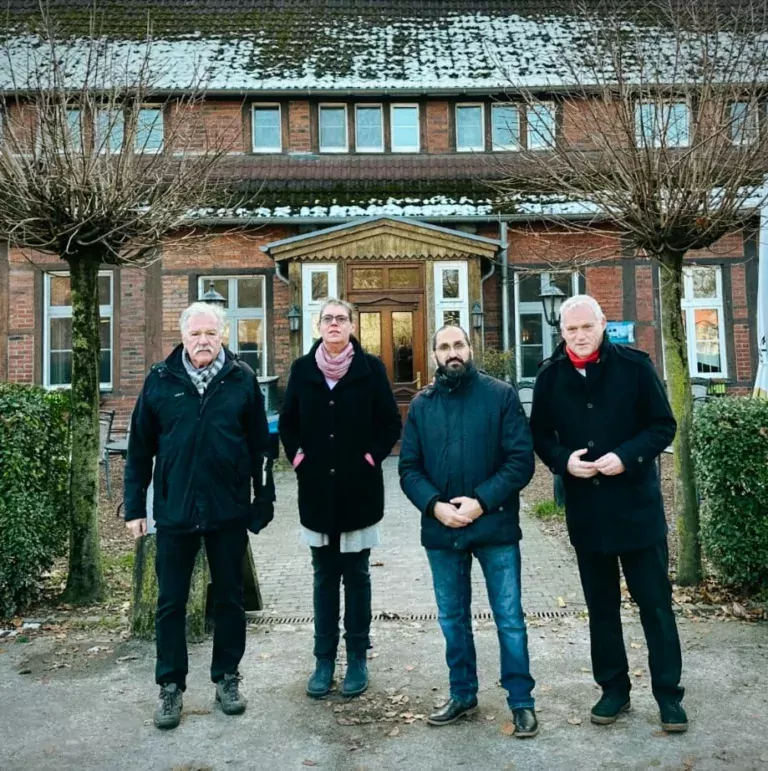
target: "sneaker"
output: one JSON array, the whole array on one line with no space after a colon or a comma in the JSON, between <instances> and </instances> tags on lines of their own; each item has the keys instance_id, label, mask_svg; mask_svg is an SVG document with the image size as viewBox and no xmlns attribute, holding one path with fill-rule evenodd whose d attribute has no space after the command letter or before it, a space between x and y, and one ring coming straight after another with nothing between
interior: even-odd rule
<instances>
[{"instance_id":1,"label":"sneaker","mask_svg":"<svg viewBox=\"0 0 768 771\"><path fill-rule=\"evenodd\" d=\"M247 704L247 700L239 691L239 684L241 677L237 674L225 674L222 679L216 683L216 694L215 699L220 705L223 712L228 715L237 715L241 714L245 711Z\"/></svg>"},{"instance_id":2,"label":"sneaker","mask_svg":"<svg viewBox=\"0 0 768 771\"><path fill-rule=\"evenodd\" d=\"M328 694L332 686L335 667L335 660L328 658L317 658L315 670L309 679L306 688L306 694L312 698L321 698Z\"/></svg>"},{"instance_id":3,"label":"sneaker","mask_svg":"<svg viewBox=\"0 0 768 771\"><path fill-rule=\"evenodd\" d=\"M465 703L451 697L445 704L436 711L429 715L427 719L428 724L435 726L441 726L450 724L456 721L463 716L472 714L475 710L478 703L476 698L470 702Z\"/></svg>"},{"instance_id":4,"label":"sneaker","mask_svg":"<svg viewBox=\"0 0 768 771\"><path fill-rule=\"evenodd\" d=\"M156 708L154 714L154 725L159 729L172 729L178 726L180 722L183 706L183 700L182 691L175 682L161 685L160 691Z\"/></svg>"},{"instance_id":5,"label":"sneaker","mask_svg":"<svg viewBox=\"0 0 768 771\"><path fill-rule=\"evenodd\" d=\"M662 702L659 703L661 723L664 731L677 733L687 731L688 727L688 719L685 711L679 701L673 700L672 701Z\"/></svg>"},{"instance_id":6,"label":"sneaker","mask_svg":"<svg viewBox=\"0 0 768 771\"><path fill-rule=\"evenodd\" d=\"M609 725L615 723L620 714L630 709L630 699L628 694L620 694L604 692L601 698L593 707L591 711L590 718L592 723L600 725Z\"/></svg>"},{"instance_id":7,"label":"sneaker","mask_svg":"<svg viewBox=\"0 0 768 771\"><path fill-rule=\"evenodd\" d=\"M347 664L347 670L342 684L341 695L345 697L353 697L361 694L367 689L368 685L367 663L366 659L363 655L362 657L348 657Z\"/></svg>"},{"instance_id":8,"label":"sneaker","mask_svg":"<svg viewBox=\"0 0 768 771\"><path fill-rule=\"evenodd\" d=\"M534 708L520 708L512 710L515 729L514 736L521 739L535 737L539 731L539 727Z\"/></svg>"}]
</instances>

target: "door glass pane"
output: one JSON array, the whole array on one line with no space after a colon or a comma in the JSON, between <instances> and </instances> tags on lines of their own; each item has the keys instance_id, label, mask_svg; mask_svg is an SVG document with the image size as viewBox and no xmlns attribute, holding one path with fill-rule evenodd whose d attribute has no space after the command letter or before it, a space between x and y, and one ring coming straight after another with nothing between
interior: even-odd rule
<instances>
[{"instance_id":1,"label":"door glass pane","mask_svg":"<svg viewBox=\"0 0 768 771\"><path fill-rule=\"evenodd\" d=\"M540 274L531 274L527 275L523 275L519 277L519 302L540 302L541 284Z\"/></svg>"},{"instance_id":2,"label":"door glass pane","mask_svg":"<svg viewBox=\"0 0 768 771\"><path fill-rule=\"evenodd\" d=\"M410 382L414 381L413 354L413 313L398 311L392 313L393 366L395 382Z\"/></svg>"},{"instance_id":3,"label":"door glass pane","mask_svg":"<svg viewBox=\"0 0 768 771\"><path fill-rule=\"evenodd\" d=\"M442 269L442 299L459 299L459 272L458 268Z\"/></svg>"},{"instance_id":4,"label":"door glass pane","mask_svg":"<svg viewBox=\"0 0 768 771\"><path fill-rule=\"evenodd\" d=\"M263 282L261 278L238 279L238 308L261 308L263 303L262 290Z\"/></svg>"},{"instance_id":5,"label":"door glass pane","mask_svg":"<svg viewBox=\"0 0 768 771\"><path fill-rule=\"evenodd\" d=\"M321 301L329 297L328 280L328 272L311 272L311 301Z\"/></svg>"},{"instance_id":6,"label":"door glass pane","mask_svg":"<svg viewBox=\"0 0 768 771\"><path fill-rule=\"evenodd\" d=\"M52 318L50 321L50 351L72 350L72 318Z\"/></svg>"},{"instance_id":7,"label":"door glass pane","mask_svg":"<svg viewBox=\"0 0 768 771\"><path fill-rule=\"evenodd\" d=\"M460 310L452 310L448 311L443 311L443 325L453 325L460 326Z\"/></svg>"},{"instance_id":8,"label":"door glass pane","mask_svg":"<svg viewBox=\"0 0 768 771\"><path fill-rule=\"evenodd\" d=\"M716 268L693 268L692 273L693 294L694 299L705 298L717 298L716 275Z\"/></svg>"},{"instance_id":9,"label":"door glass pane","mask_svg":"<svg viewBox=\"0 0 768 771\"><path fill-rule=\"evenodd\" d=\"M262 319L246 319L238 321L238 354L254 371L258 375L262 374L263 353L262 338Z\"/></svg>"},{"instance_id":10,"label":"door glass pane","mask_svg":"<svg viewBox=\"0 0 768 771\"><path fill-rule=\"evenodd\" d=\"M722 372L722 367L720 347L718 310L714 309L696 309L694 313L696 342L696 356L697 372L702 373L717 373Z\"/></svg>"},{"instance_id":11,"label":"door glass pane","mask_svg":"<svg viewBox=\"0 0 768 771\"><path fill-rule=\"evenodd\" d=\"M368 268L364 269L353 269L352 284L354 289L379 289L383 288L383 280L382 269L378 268Z\"/></svg>"},{"instance_id":12,"label":"door glass pane","mask_svg":"<svg viewBox=\"0 0 768 771\"><path fill-rule=\"evenodd\" d=\"M71 298L70 281L68 276L58 276L52 275L50 278L50 306L71 306Z\"/></svg>"},{"instance_id":13,"label":"door glass pane","mask_svg":"<svg viewBox=\"0 0 768 771\"><path fill-rule=\"evenodd\" d=\"M390 268L389 273L389 284L390 288L418 288L420 285L420 268Z\"/></svg>"},{"instance_id":14,"label":"door glass pane","mask_svg":"<svg viewBox=\"0 0 768 771\"><path fill-rule=\"evenodd\" d=\"M359 315L359 325L360 343L363 349L369 353L376 356L381 357L382 352L381 347L381 315L377 312L361 312Z\"/></svg>"}]
</instances>

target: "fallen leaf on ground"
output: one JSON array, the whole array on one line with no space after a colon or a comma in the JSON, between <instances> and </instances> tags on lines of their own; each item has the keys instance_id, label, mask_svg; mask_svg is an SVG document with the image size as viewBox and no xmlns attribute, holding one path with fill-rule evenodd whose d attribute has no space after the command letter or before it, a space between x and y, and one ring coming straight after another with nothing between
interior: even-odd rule
<instances>
[{"instance_id":1,"label":"fallen leaf on ground","mask_svg":"<svg viewBox=\"0 0 768 771\"><path fill-rule=\"evenodd\" d=\"M557 598L558 607L563 608L567 607L567 604L563 597L559 596Z\"/></svg>"},{"instance_id":2,"label":"fallen leaf on ground","mask_svg":"<svg viewBox=\"0 0 768 771\"><path fill-rule=\"evenodd\" d=\"M490 715L490 714L485 716L485 720L487 721L491 721L495 720L495 715Z\"/></svg>"},{"instance_id":3,"label":"fallen leaf on ground","mask_svg":"<svg viewBox=\"0 0 768 771\"><path fill-rule=\"evenodd\" d=\"M581 667L580 671L584 673L588 673L592 671L589 668L585 667Z\"/></svg>"},{"instance_id":4,"label":"fallen leaf on ground","mask_svg":"<svg viewBox=\"0 0 768 771\"><path fill-rule=\"evenodd\" d=\"M506 736L512 736L515 732L515 728L514 724L510 721L505 721L507 722L503 723L500 729L501 733Z\"/></svg>"},{"instance_id":5,"label":"fallen leaf on ground","mask_svg":"<svg viewBox=\"0 0 768 771\"><path fill-rule=\"evenodd\" d=\"M633 673L635 677L642 677L644 673L643 674L643 670L639 669L637 671L636 669Z\"/></svg>"},{"instance_id":6,"label":"fallen leaf on ground","mask_svg":"<svg viewBox=\"0 0 768 771\"><path fill-rule=\"evenodd\" d=\"M382 561L374 561L369 564L373 567L377 567L384 566L385 563Z\"/></svg>"},{"instance_id":7,"label":"fallen leaf on ground","mask_svg":"<svg viewBox=\"0 0 768 771\"><path fill-rule=\"evenodd\" d=\"M405 666L405 670L409 672L414 670L415 668L415 666L410 664Z\"/></svg>"},{"instance_id":8,"label":"fallen leaf on ground","mask_svg":"<svg viewBox=\"0 0 768 771\"><path fill-rule=\"evenodd\" d=\"M539 687L539 692L542 693L546 693L551 691L553 686L549 685L543 685Z\"/></svg>"},{"instance_id":9,"label":"fallen leaf on ground","mask_svg":"<svg viewBox=\"0 0 768 771\"><path fill-rule=\"evenodd\" d=\"M379 653L375 652L371 653L366 657L370 660L377 658L379 655Z\"/></svg>"},{"instance_id":10,"label":"fallen leaf on ground","mask_svg":"<svg viewBox=\"0 0 768 771\"><path fill-rule=\"evenodd\" d=\"M185 710L185 715L191 715L202 716L211 714L211 709L203 707L196 707L198 708L193 708Z\"/></svg>"},{"instance_id":11,"label":"fallen leaf on ground","mask_svg":"<svg viewBox=\"0 0 768 771\"><path fill-rule=\"evenodd\" d=\"M390 737L395 737L399 735L400 731L399 727L395 727L390 730L387 735Z\"/></svg>"},{"instance_id":12,"label":"fallen leaf on ground","mask_svg":"<svg viewBox=\"0 0 768 771\"><path fill-rule=\"evenodd\" d=\"M639 649L642 647L641 643L633 642L630 643L631 648L635 649Z\"/></svg>"},{"instance_id":13,"label":"fallen leaf on ground","mask_svg":"<svg viewBox=\"0 0 768 771\"><path fill-rule=\"evenodd\" d=\"M306 759L302 761L302 765L306 766L310 766L312 767L317 766L317 762L312 760Z\"/></svg>"},{"instance_id":14,"label":"fallen leaf on ground","mask_svg":"<svg viewBox=\"0 0 768 771\"><path fill-rule=\"evenodd\" d=\"M128 661L137 660L139 656L135 655L127 655L125 656L117 657L116 662L121 663Z\"/></svg>"},{"instance_id":15,"label":"fallen leaf on ground","mask_svg":"<svg viewBox=\"0 0 768 771\"><path fill-rule=\"evenodd\" d=\"M578 717L570 717L567 719L567 723L574 726L583 724L582 723L582 718Z\"/></svg>"}]
</instances>

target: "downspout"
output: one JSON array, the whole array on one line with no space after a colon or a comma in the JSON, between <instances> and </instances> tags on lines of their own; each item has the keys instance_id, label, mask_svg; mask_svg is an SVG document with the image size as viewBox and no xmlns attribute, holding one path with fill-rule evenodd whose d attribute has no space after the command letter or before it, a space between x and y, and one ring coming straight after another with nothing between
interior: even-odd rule
<instances>
[{"instance_id":1,"label":"downspout","mask_svg":"<svg viewBox=\"0 0 768 771\"><path fill-rule=\"evenodd\" d=\"M281 262L276 262L276 275L285 285L289 285L289 277L283 276L280 270L280 266L285 263Z\"/></svg>"},{"instance_id":2,"label":"downspout","mask_svg":"<svg viewBox=\"0 0 768 771\"><path fill-rule=\"evenodd\" d=\"M501 305L502 325L502 345L504 353L510 350L509 323L509 276L508 253L508 226L506 221L500 221L500 234L501 248L500 252L501 266L502 301Z\"/></svg>"},{"instance_id":3,"label":"downspout","mask_svg":"<svg viewBox=\"0 0 768 771\"><path fill-rule=\"evenodd\" d=\"M480 306L483 313L482 319L481 336L483 351L485 350L485 323L484 300L484 283L495 274L495 261L491 260L490 269L487 274L481 277Z\"/></svg>"}]
</instances>

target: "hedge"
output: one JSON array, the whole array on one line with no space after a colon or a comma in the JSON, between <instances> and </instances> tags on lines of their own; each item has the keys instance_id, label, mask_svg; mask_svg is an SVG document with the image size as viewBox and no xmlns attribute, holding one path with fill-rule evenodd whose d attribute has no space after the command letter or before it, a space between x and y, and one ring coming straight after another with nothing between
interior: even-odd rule
<instances>
[{"instance_id":1,"label":"hedge","mask_svg":"<svg viewBox=\"0 0 768 771\"><path fill-rule=\"evenodd\" d=\"M702 499L701 526L702 548L722 581L752 589L768 588L768 401L741 397L722 397L698 406L694 413L693 448L699 494Z\"/></svg>"},{"instance_id":2,"label":"hedge","mask_svg":"<svg viewBox=\"0 0 768 771\"><path fill-rule=\"evenodd\" d=\"M48 392L39 387L0 383L0 618L9 618L37 597L41 576L52 564L54 559L66 552L68 540L68 486L69 480L68 393Z\"/></svg>"}]
</instances>

